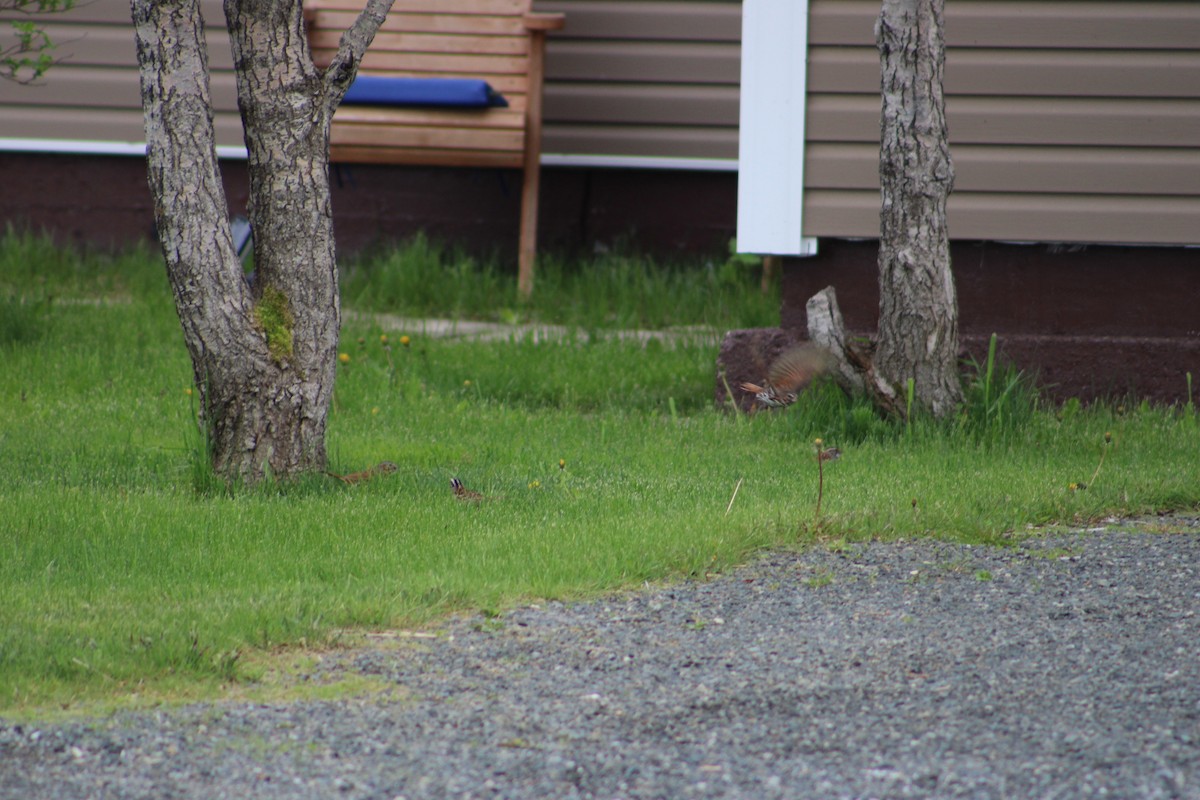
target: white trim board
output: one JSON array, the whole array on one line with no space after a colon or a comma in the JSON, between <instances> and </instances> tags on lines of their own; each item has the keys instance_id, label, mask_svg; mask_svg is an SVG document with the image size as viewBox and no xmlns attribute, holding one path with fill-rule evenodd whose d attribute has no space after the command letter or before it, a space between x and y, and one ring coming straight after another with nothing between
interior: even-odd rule
<instances>
[{"instance_id":1,"label":"white trim board","mask_svg":"<svg viewBox=\"0 0 1200 800\"><path fill-rule=\"evenodd\" d=\"M805 107L807 78L808 0L744 0L743 9L739 135L739 165L737 247L740 252L775 255L808 255L815 251L815 243L802 236L805 138Z\"/></svg>"},{"instance_id":2,"label":"white trim board","mask_svg":"<svg viewBox=\"0 0 1200 800\"><path fill-rule=\"evenodd\" d=\"M142 142L102 141L53 139L28 139L0 137L0 152L34 152L73 155L97 155L146 156L146 144ZM216 146L218 158L237 160L246 160L247 154L245 146Z\"/></svg>"},{"instance_id":3,"label":"white trim board","mask_svg":"<svg viewBox=\"0 0 1200 800\"><path fill-rule=\"evenodd\" d=\"M734 159L720 159L610 155L560 154L543 153L540 162L542 166L555 167L581 167L646 169L734 172L738 170L738 161Z\"/></svg>"},{"instance_id":4,"label":"white trim board","mask_svg":"<svg viewBox=\"0 0 1200 800\"><path fill-rule=\"evenodd\" d=\"M738 161L734 159L719 159L610 155L564 154L545 153L541 158L541 165L548 167L579 167L731 172L738 171ZM81 155L102 155L145 156L145 142L95 141L56 139L25 139L0 137L0 152L34 152ZM244 160L248 157L244 146L217 146L217 154L221 159Z\"/></svg>"}]
</instances>

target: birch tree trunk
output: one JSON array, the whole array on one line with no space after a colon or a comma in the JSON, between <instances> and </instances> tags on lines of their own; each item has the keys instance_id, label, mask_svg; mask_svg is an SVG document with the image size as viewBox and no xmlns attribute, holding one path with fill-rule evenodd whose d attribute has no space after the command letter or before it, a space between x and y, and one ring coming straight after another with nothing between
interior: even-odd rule
<instances>
[{"instance_id":1,"label":"birch tree trunk","mask_svg":"<svg viewBox=\"0 0 1200 800\"><path fill-rule=\"evenodd\" d=\"M882 66L882 98L880 172L882 199L879 263L880 299L879 339L873 365L881 378L902 390L912 378L916 402L939 418L948 415L963 399L957 364L957 306L946 222L946 202L953 185L954 171L949 151L943 92L944 37L942 0L884 0L875 32Z\"/></svg>"},{"instance_id":2,"label":"birch tree trunk","mask_svg":"<svg viewBox=\"0 0 1200 800\"><path fill-rule=\"evenodd\" d=\"M326 419L334 383L340 316L327 162L330 121L391 1L372 0L345 36L331 65L322 72L313 65L298 1L226 0L225 10L233 51L250 177L250 218L255 234L255 281L247 282L234 248L216 155L205 38L198 0L132 0L145 118L149 178L160 241L197 384L214 470L231 480L257 481L268 472L282 477L324 468Z\"/></svg>"}]
</instances>

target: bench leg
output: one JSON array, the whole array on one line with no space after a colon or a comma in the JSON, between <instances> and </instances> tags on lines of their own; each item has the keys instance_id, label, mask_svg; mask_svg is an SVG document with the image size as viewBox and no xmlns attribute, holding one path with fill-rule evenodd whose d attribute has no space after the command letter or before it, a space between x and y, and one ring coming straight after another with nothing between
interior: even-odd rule
<instances>
[{"instance_id":1,"label":"bench leg","mask_svg":"<svg viewBox=\"0 0 1200 800\"><path fill-rule=\"evenodd\" d=\"M544 68L545 30L531 30L530 35L529 60L529 91L527 97L524 169L518 271L518 290L521 297L528 298L532 292L536 257L541 144L542 140L542 87Z\"/></svg>"},{"instance_id":2,"label":"bench leg","mask_svg":"<svg viewBox=\"0 0 1200 800\"><path fill-rule=\"evenodd\" d=\"M532 292L537 250L537 232L540 171L536 162L526 165L524 172L522 195L519 243L518 278L518 290L521 298L529 298Z\"/></svg>"}]
</instances>

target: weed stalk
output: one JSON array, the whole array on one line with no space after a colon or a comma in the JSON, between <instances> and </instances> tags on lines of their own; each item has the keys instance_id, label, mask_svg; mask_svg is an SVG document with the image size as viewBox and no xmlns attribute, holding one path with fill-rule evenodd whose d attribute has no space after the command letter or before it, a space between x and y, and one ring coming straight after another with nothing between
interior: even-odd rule
<instances>
[{"instance_id":1,"label":"weed stalk","mask_svg":"<svg viewBox=\"0 0 1200 800\"><path fill-rule=\"evenodd\" d=\"M994 332L990 337L985 368L983 392L983 408L990 413L992 409L991 398L995 365L996 350L997 344L997 336Z\"/></svg>"},{"instance_id":2,"label":"weed stalk","mask_svg":"<svg viewBox=\"0 0 1200 800\"><path fill-rule=\"evenodd\" d=\"M905 418L906 434L911 438L912 426L912 416L915 394L915 383L914 379L910 377L907 381L906 386L906 401Z\"/></svg>"},{"instance_id":3,"label":"weed stalk","mask_svg":"<svg viewBox=\"0 0 1200 800\"><path fill-rule=\"evenodd\" d=\"M735 414L735 418L741 420L743 413L735 399L734 395L723 370L720 374L721 379L726 392L726 398L730 404Z\"/></svg>"},{"instance_id":4,"label":"weed stalk","mask_svg":"<svg viewBox=\"0 0 1200 800\"><path fill-rule=\"evenodd\" d=\"M817 437L814 441L816 459L818 467L818 495L814 518L814 530L819 530L820 522L821 507L823 498L823 464L825 459L823 457L823 440Z\"/></svg>"},{"instance_id":5,"label":"weed stalk","mask_svg":"<svg viewBox=\"0 0 1200 800\"><path fill-rule=\"evenodd\" d=\"M724 516L728 516L731 510L741 485L744 479L743 478L739 478L731 497Z\"/></svg>"},{"instance_id":6,"label":"weed stalk","mask_svg":"<svg viewBox=\"0 0 1200 800\"><path fill-rule=\"evenodd\" d=\"M1108 450L1112 440L1112 436L1111 432L1106 432L1104 436L1104 446L1101 452L1101 456L1096 468L1088 482L1085 486L1093 486L1096 479L1104 462Z\"/></svg>"}]
</instances>

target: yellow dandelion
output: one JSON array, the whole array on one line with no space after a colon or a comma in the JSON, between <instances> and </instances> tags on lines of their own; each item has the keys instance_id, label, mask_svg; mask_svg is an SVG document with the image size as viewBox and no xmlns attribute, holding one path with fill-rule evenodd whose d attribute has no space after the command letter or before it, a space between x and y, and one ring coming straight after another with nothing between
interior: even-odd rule
<instances>
[{"instance_id":1,"label":"yellow dandelion","mask_svg":"<svg viewBox=\"0 0 1200 800\"><path fill-rule=\"evenodd\" d=\"M560 458L558 464L560 470L564 470L565 468L565 463L566 465L565 459Z\"/></svg>"},{"instance_id":2,"label":"yellow dandelion","mask_svg":"<svg viewBox=\"0 0 1200 800\"><path fill-rule=\"evenodd\" d=\"M376 406L371 409L371 414L374 415L378 415L379 411L380 411L379 407Z\"/></svg>"},{"instance_id":3,"label":"yellow dandelion","mask_svg":"<svg viewBox=\"0 0 1200 800\"><path fill-rule=\"evenodd\" d=\"M817 438L814 440L814 444L819 447L823 444L823 440L821 438Z\"/></svg>"},{"instance_id":4,"label":"yellow dandelion","mask_svg":"<svg viewBox=\"0 0 1200 800\"><path fill-rule=\"evenodd\" d=\"M1111 432L1105 432L1104 437L1105 442L1106 444L1111 443L1112 439L1112 435Z\"/></svg>"},{"instance_id":5,"label":"yellow dandelion","mask_svg":"<svg viewBox=\"0 0 1200 800\"><path fill-rule=\"evenodd\" d=\"M472 382L468 379L467 379L463 381L463 386L466 387L470 387Z\"/></svg>"},{"instance_id":6,"label":"yellow dandelion","mask_svg":"<svg viewBox=\"0 0 1200 800\"><path fill-rule=\"evenodd\" d=\"M529 489L536 489L541 486L540 481L535 479L528 484Z\"/></svg>"},{"instance_id":7,"label":"yellow dandelion","mask_svg":"<svg viewBox=\"0 0 1200 800\"><path fill-rule=\"evenodd\" d=\"M402 346L407 347L410 345L411 341L410 337L406 335L402 335L399 340Z\"/></svg>"},{"instance_id":8,"label":"yellow dandelion","mask_svg":"<svg viewBox=\"0 0 1200 800\"><path fill-rule=\"evenodd\" d=\"M383 345L387 345L389 340L388 336L385 334L380 334L380 343Z\"/></svg>"},{"instance_id":9,"label":"yellow dandelion","mask_svg":"<svg viewBox=\"0 0 1200 800\"><path fill-rule=\"evenodd\" d=\"M344 352L339 354L338 359L340 363L344 364L348 364L351 360L351 356L347 353Z\"/></svg>"},{"instance_id":10,"label":"yellow dandelion","mask_svg":"<svg viewBox=\"0 0 1200 800\"><path fill-rule=\"evenodd\" d=\"M193 390L191 387L187 387L184 391L185 395L190 396L194 395L193 394Z\"/></svg>"}]
</instances>

